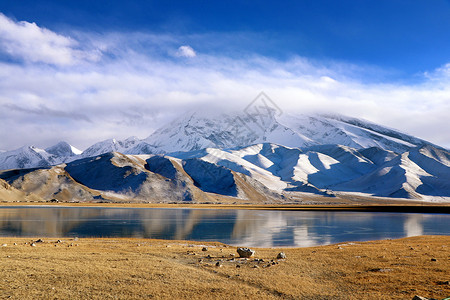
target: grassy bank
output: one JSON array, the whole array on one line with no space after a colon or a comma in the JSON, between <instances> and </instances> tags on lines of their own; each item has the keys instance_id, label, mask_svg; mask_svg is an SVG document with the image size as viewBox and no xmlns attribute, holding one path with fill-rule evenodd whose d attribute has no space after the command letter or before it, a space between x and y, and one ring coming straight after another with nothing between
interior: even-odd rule
<instances>
[{"instance_id":1,"label":"grassy bank","mask_svg":"<svg viewBox=\"0 0 450 300\"><path fill-rule=\"evenodd\" d=\"M200 243L181 241L166 241L142 239L60 239L49 239L31 244L37 239L17 238L0 238L0 266L0 297L16 299L48 298L71 299L139 298L196 299L240 299L244 298L257 299L327 299L412 299L415 294L440 299L450 296L449 276L450 272L450 236L423 236L395 240L389 240L303 248L275 249L256 249L256 258L263 261L245 260L237 258L236 248L218 243ZM286 252L287 259L277 261L276 257L279 252ZM208 250L201 251L206 244Z\"/></svg>"}]
</instances>

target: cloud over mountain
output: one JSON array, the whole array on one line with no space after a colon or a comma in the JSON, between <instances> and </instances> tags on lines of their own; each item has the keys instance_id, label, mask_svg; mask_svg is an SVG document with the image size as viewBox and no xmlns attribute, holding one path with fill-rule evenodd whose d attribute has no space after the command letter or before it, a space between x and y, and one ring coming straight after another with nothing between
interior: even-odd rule
<instances>
[{"instance_id":1,"label":"cloud over mountain","mask_svg":"<svg viewBox=\"0 0 450 300\"><path fill-rule=\"evenodd\" d=\"M236 51L218 52L210 44L231 45L234 37L228 34L203 34L188 36L142 32L55 32L28 21L15 21L0 14L0 50L10 58L0 60L0 117L3 127L10 130L0 132L0 149L10 150L31 143L42 147L64 139L84 149L99 139L124 138L133 135L143 138L164 123L185 111L207 107L217 110L227 108L243 110L261 90L266 92L284 112L331 111L348 115L353 115L404 131L444 146L450 146L450 137L443 128L447 127L447 115L450 110L448 76L448 65L419 76L417 83L403 83L369 79L389 71L347 63L328 61L317 61L294 55L284 59L269 58L256 53L241 53ZM176 49L184 56L191 57L196 55L194 60L170 56ZM250 40L255 38L248 34Z\"/></svg>"}]
</instances>

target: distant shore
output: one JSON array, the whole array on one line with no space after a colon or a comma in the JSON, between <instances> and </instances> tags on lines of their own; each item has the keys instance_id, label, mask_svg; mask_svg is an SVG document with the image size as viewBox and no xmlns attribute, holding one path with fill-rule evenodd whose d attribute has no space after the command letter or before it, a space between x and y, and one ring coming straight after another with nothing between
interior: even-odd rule
<instances>
[{"instance_id":1,"label":"distant shore","mask_svg":"<svg viewBox=\"0 0 450 300\"><path fill-rule=\"evenodd\" d=\"M62 202L58 203L44 202L0 202L0 206L8 207L21 206L43 206L66 207L92 207L115 208L181 208L204 209L241 209L264 210L281 210L304 211L355 211L378 212L390 212L433 213L450 213L450 203L425 203L412 204L408 202L405 204L400 203L382 204L373 204L369 205L365 204L354 205L350 204L334 205L318 205L314 204L310 205L283 204L264 204L260 205L250 204L182 204L175 203L173 204L159 203L92 203L86 202L80 203Z\"/></svg>"},{"instance_id":2,"label":"distant shore","mask_svg":"<svg viewBox=\"0 0 450 300\"><path fill-rule=\"evenodd\" d=\"M248 259L239 258L235 247L213 242L172 241L128 238L89 238L26 238L0 237L0 267L2 274L0 281L0 298L25 299L47 298L74 299L103 299L108 298L131 299L157 298L170 299L326 299L411 299L416 295L438 299L450 296L449 259L450 236L422 236L393 240L347 243L306 248L262 249L255 248L255 256ZM285 253L287 259L276 259L280 252Z\"/></svg>"}]
</instances>

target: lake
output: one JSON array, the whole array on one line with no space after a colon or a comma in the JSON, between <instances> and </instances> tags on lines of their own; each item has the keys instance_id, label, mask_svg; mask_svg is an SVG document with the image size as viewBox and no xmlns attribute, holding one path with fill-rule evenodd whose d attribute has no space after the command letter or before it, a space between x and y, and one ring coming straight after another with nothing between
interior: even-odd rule
<instances>
[{"instance_id":1,"label":"lake","mask_svg":"<svg viewBox=\"0 0 450 300\"><path fill-rule=\"evenodd\" d=\"M125 237L148 238L175 240L218 241L232 245L254 247L304 247L354 241L362 241L423 235L450 235L450 214L395 213L328 211L283 211L232 209L149 208L57 207L23 207L0 207L0 236L37 237Z\"/></svg>"}]
</instances>

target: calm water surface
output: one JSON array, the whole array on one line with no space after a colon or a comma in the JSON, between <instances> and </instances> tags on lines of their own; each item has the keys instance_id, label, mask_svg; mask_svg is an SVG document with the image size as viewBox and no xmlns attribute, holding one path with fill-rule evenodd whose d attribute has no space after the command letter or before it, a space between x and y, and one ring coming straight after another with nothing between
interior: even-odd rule
<instances>
[{"instance_id":1,"label":"calm water surface","mask_svg":"<svg viewBox=\"0 0 450 300\"><path fill-rule=\"evenodd\" d=\"M426 234L441 235L450 235L450 215L444 214L394 213L365 212L301 211L276 211L205 209L125 208L89 208L67 207L0 207L0 236L47 237L127 237L194 240L199 241L218 241L233 245L260 247L303 247L344 242L406 237Z\"/></svg>"}]
</instances>

